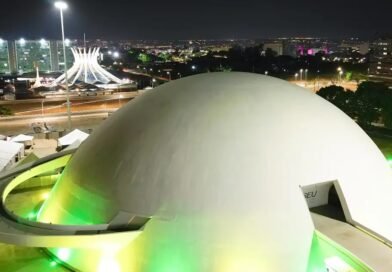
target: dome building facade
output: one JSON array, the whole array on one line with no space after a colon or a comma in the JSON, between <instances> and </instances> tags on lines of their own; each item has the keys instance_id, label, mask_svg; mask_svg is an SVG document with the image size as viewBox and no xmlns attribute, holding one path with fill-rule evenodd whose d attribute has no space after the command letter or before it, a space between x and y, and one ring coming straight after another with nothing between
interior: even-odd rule
<instances>
[{"instance_id":1,"label":"dome building facade","mask_svg":"<svg viewBox=\"0 0 392 272\"><path fill-rule=\"evenodd\" d=\"M138 238L121 248L101 249L112 259L102 262L102 251L74 250L68 264L83 271L105 271L103 267L112 267L112 271L241 271L308 271L315 229L303 189L334 181L348 222L365 228L374 234L392 241L392 218L387 216L392 200L388 192L392 192L391 171L383 156L372 141L358 125L338 109L313 93L284 81L270 77L243 73L209 73L170 82L142 95L119 110L85 141L73 156L40 212L39 220L47 223L72 225L107 224L111 230L139 228L143 230Z\"/></svg>"}]
</instances>

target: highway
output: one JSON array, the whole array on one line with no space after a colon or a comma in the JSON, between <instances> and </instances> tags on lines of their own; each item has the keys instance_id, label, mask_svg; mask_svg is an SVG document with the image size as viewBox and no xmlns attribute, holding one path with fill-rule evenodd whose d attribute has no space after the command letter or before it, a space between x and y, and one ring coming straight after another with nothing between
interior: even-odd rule
<instances>
[{"instance_id":1,"label":"highway","mask_svg":"<svg viewBox=\"0 0 392 272\"><path fill-rule=\"evenodd\" d=\"M56 130L61 131L65 130L68 126L67 119L67 115L64 113L60 113L58 114L48 114L43 116L39 115L18 116L12 117L0 117L0 134L8 136L22 134L26 134L33 133L32 123L42 122L41 123L45 122ZM72 127L84 130L94 129L98 127L103 121L107 119L110 114L117 109L109 109L107 110L100 110L72 113Z\"/></svg>"},{"instance_id":2,"label":"highway","mask_svg":"<svg viewBox=\"0 0 392 272\"><path fill-rule=\"evenodd\" d=\"M62 97L54 97L43 99L15 100L13 101L0 101L0 104L11 109L14 115L9 117L0 117L0 134L8 136L12 135L33 133L32 127L32 123L46 123L57 131L62 131L68 128L67 117L66 99L63 95ZM75 96L71 96L72 127L84 130L94 129L112 113L139 95L139 92L125 92L112 95L86 96L81 97Z\"/></svg>"},{"instance_id":3,"label":"highway","mask_svg":"<svg viewBox=\"0 0 392 272\"><path fill-rule=\"evenodd\" d=\"M358 83L353 81L349 81L343 80L340 82L329 80L319 79L321 80L311 80L307 81L301 80L303 81L297 80L293 81L295 80L288 81L301 87L302 87L306 88L314 92L318 92L321 88L327 87L332 85L336 85L355 92L358 86Z\"/></svg>"},{"instance_id":4,"label":"highway","mask_svg":"<svg viewBox=\"0 0 392 272\"><path fill-rule=\"evenodd\" d=\"M11 100L13 101L0 101L0 106L4 106L10 109L14 115L35 115L39 114L44 115L52 113L66 113L66 96L57 96L43 99ZM124 92L111 95L83 96L71 96L70 99L72 112L79 112L93 110L98 110L117 109L140 94L137 92Z\"/></svg>"}]
</instances>

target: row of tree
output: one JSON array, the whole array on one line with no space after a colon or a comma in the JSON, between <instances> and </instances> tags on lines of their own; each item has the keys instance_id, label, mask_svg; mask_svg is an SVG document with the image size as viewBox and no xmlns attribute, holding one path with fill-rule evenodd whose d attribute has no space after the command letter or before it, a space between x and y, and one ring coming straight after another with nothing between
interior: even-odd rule
<instances>
[{"instance_id":1,"label":"row of tree","mask_svg":"<svg viewBox=\"0 0 392 272\"><path fill-rule=\"evenodd\" d=\"M13 115L12 111L8 108L0 105L0 117L3 116L8 116Z\"/></svg>"},{"instance_id":2,"label":"row of tree","mask_svg":"<svg viewBox=\"0 0 392 272\"><path fill-rule=\"evenodd\" d=\"M363 126L370 126L374 123L383 123L385 127L392 128L392 91L386 84L368 81L359 84L359 85L356 91L345 90L343 87L334 85L323 88L320 89L317 94L329 101L335 105Z\"/></svg>"}]
</instances>

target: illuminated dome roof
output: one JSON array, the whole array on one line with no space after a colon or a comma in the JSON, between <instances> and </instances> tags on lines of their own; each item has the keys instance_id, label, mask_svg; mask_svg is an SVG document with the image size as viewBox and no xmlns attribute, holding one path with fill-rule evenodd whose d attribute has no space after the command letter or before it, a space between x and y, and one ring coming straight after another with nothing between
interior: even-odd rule
<instances>
[{"instance_id":1,"label":"illuminated dome roof","mask_svg":"<svg viewBox=\"0 0 392 272\"><path fill-rule=\"evenodd\" d=\"M126 224L136 218L151 218L132 250L138 257L131 260L138 263L137 271L306 271L314 228L307 204L300 186L338 180L352 220L385 237L392 241L392 217L385 217L392 205L392 186L390 170L382 155L368 136L348 117L334 106L309 91L275 78L245 73L211 73L186 78L165 84L139 97L114 114L84 142L71 160L42 211L40 220L65 224L92 224L109 223L113 226ZM169 258L173 267L185 260L181 270L151 270L153 259L162 268Z\"/></svg>"}]
</instances>

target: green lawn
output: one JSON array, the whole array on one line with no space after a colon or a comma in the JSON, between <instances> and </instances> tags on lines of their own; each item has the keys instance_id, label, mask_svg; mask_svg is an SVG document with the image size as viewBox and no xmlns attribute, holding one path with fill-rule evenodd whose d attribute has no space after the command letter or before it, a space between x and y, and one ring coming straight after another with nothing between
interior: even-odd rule
<instances>
[{"instance_id":1,"label":"green lawn","mask_svg":"<svg viewBox=\"0 0 392 272\"><path fill-rule=\"evenodd\" d=\"M382 136L375 136L371 135L371 137L372 139L382 152L384 155L388 160L392 160L392 137Z\"/></svg>"}]
</instances>

